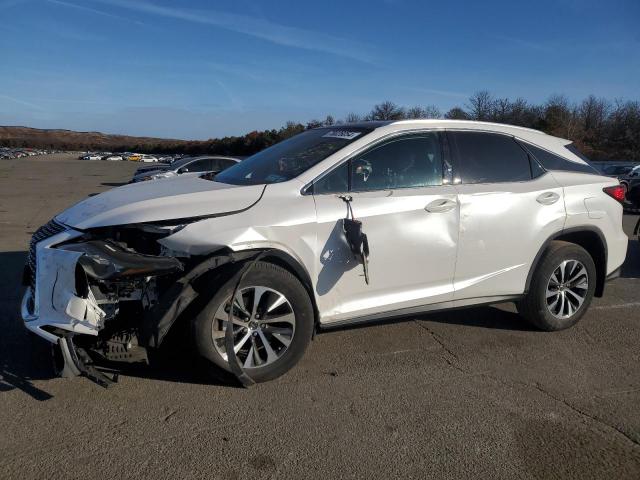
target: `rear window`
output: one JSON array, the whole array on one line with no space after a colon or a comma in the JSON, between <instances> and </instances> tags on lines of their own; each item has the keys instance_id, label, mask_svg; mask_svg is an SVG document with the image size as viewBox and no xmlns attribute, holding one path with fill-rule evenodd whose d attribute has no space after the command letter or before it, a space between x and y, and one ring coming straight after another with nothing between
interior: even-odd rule
<instances>
[{"instance_id":1,"label":"rear window","mask_svg":"<svg viewBox=\"0 0 640 480\"><path fill-rule=\"evenodd\" d=\"M515 182L531 180L532 174L528 154L512 137L498 134L479 132L464 132L456 131L447 133L456 158L456 176L461 178L462 183L488 183Z\"/></svg>"},{"instance_id":2,"label":"rear window","mask_svg":"<svg viewBox=\"0 0 640 480\"><path fill-rule=\"evenodd\" d=\"M546 170L556 170L577 172L586 173L598 173L596 169L589 164L582 164L574 162L536 146L528 143L523 143L525 147L540 163ZM587 162L588 160L577 149L573 144L569 144L565 148Z\"/></svg>"}]
</instances>

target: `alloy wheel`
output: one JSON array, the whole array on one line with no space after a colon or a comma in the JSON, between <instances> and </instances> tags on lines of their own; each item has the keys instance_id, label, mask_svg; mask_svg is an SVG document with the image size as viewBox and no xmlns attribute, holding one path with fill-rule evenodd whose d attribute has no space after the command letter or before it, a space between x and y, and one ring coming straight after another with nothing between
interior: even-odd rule
<instances>
[{"instance_id":1,"label":"alloy wheel","mask_svg":"<svg viewBox=\"0 0 640 480\"><path fill-rule=\"evenodd\" d=\"M588 272L584 264L577 260L564 260L553 272L548 282L546 292L546 299L547 307L550 313L557 318L565 319L571 317L581 307L585 300L587 295L589 284Z\"/></svg>"},{"instance_id":2,"label":"alloy wheel","mask_svg":"<svg viewBox=\"0 0 640 480\"><path fill-rule=\"evenodd\" d=\"M280 358L288 349L295 333L295 315L291 304L285 295L273 289L262 286L249 286L239 290L233 303L233 320L234 350L241 365L245 368L258 368L271 364ZM231 307L230 295L217 309L212 327L212 337L216 350L226 362L227 358L225 344L225 335Z\"/></svg>"}]
</instances>

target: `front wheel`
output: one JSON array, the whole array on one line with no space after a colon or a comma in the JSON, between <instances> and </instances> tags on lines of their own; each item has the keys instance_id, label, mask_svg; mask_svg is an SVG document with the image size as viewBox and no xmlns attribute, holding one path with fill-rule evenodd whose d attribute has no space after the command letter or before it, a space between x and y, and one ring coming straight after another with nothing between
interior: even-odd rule
<instances>
[{"instance_id":1,"label":"front wheel","mask_svg":"<svg viewBox=\"0 0 640 480\"><path fill-rule=\"evenodd\" d=\"M579 321L586 311L590 304L594 294L596 282L596 269L592 258L586 250L576 244L560 241L554 241L546 251L535 272L528 292L524 299L517 303L518 312L538 328L547 331L554 331L569 328Z\"/></svg>"},{"instance_id":2,"label":"front wheel","mask_svg":"<svg viewBox=\"0 0 640 480\"><path fill-rule=\"evenodd\" d=\"M301 358L309 343L313 332L314 320L313 309L308 292L296 277L281 267L265 262L258 262L249 270L239 287L233 306L234 349L239 362L247 374L256 382L263 382L277 378L292 368ZM232 304L231 298L238 278L234 275L220 287L194 321L195 344L199 354L217 366L230 371L226 353L225 336Z\"/></svg>"}]
</instances>

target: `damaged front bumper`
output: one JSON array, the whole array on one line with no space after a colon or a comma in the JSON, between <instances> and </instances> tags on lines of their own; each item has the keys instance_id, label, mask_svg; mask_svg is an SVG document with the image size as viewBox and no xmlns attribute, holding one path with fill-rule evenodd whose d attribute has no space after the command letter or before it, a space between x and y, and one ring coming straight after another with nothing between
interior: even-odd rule
<instances>
[{"instance_id":1,"label":"damaged front bumper","mask_svg":"<svg viewBox=\"0 0 640 480\"><path fill-rule=\"evenodd\" d=\"M57 346L64 362L61 372L62 376L84 375L98 380L101 376L92 366L83 349L76 348L72 340L75 335L87 335L97 337L110 317L105 310L105 299L97 300L102 294L99 289L111 282L130 284L154 276L174 273L182 270L182 263L174 258L140 254L113 241L82 237L86 234L71 229L67 229L32 245L34 262L27 267L25 278L29 283L24 294L21 305L21 316L27 329L40 337ZM117 303L120 299L116 296L108 301Z\"/></svg>"},{"instance_id":2,"label":"damaged front bumper","mask_svg":"<svg viewBox=\"0 0 640 480\"><path fill-rule=\"evenodd\" d=\"M78 260L83 254L79 252L53 248L54 245L70 241L82 235L79 231L67 230L35 245L37 267L34 284L28 286L23 297L21 308L21 315L27 329L48 341L57 344L60 337L51 332L61 330L77 334L97 335L103 324L105 313L99 306L90 291L84 299L76 293L76 269Z\"/></svg>"}]
</instances>

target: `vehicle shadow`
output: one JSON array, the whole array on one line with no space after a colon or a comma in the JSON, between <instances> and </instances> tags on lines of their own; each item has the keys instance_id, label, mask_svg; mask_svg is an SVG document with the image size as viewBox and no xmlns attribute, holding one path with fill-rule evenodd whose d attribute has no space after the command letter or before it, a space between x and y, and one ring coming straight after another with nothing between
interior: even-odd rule
<instances>
[{"instance_id":1,"label":"vehicle shadow","mask_svg":"<svg viewBox=\"0 0 640 480\"><path fill-rule=\"evenodd\" d=\"M196 355L193 350L191 341L188 321L178 321L168 333L159 349L148 351L149 364L143 364L109 363L104 365L125 376L178 383L216 386L234 388L242 388L241 384L234 375L221 369Z\"/></svg>"},{"instance_id":2,"label":"vehicle shadow","mask_svg":"<svg viewBox=\"0 0 640 480\"><path fill-rule=\"evenodd\" d=\"M23 291L21 279L27 252L21 251L17 252L0 252L0 263L3 269L3 273L0 277L0 322L3 326L3 331L0 337L0 394L18 389L36 400L43 401L52 398L51 394L35 386L32 380L44 380L54 378L51 346L44 341L30 335L23 325L19 314L20 302Z\"/></svg>"},{"instance_id":3,"label":"vehicle shadow","mask_svg":"<svg viewBox=\"0 0 640 480\"><path fill-rule=\"evenodd\" d=\"M19 313L21 299L24 289L21 284L22 275L27 253L23 251L15 252L0 252L0 264L3 268L3 273L0 277L0 322L3 326L3 331L0 337L0 395L17 389L37 400L42 401L54 398L50 393L34 385L33 380L50 380L55 378L52 346L46 341L28 332L25 328ZM120 364L105 364L106 370L111 373L117 373L128 376L184 383L205 384L232 387L240 387L239 381L232 375L219 369L214 369L198 359L194 357L185 340L185 332L177 329L173 334L168 335L164 347L153 354L150 365Z\"/></svg>"}]
</instances>

